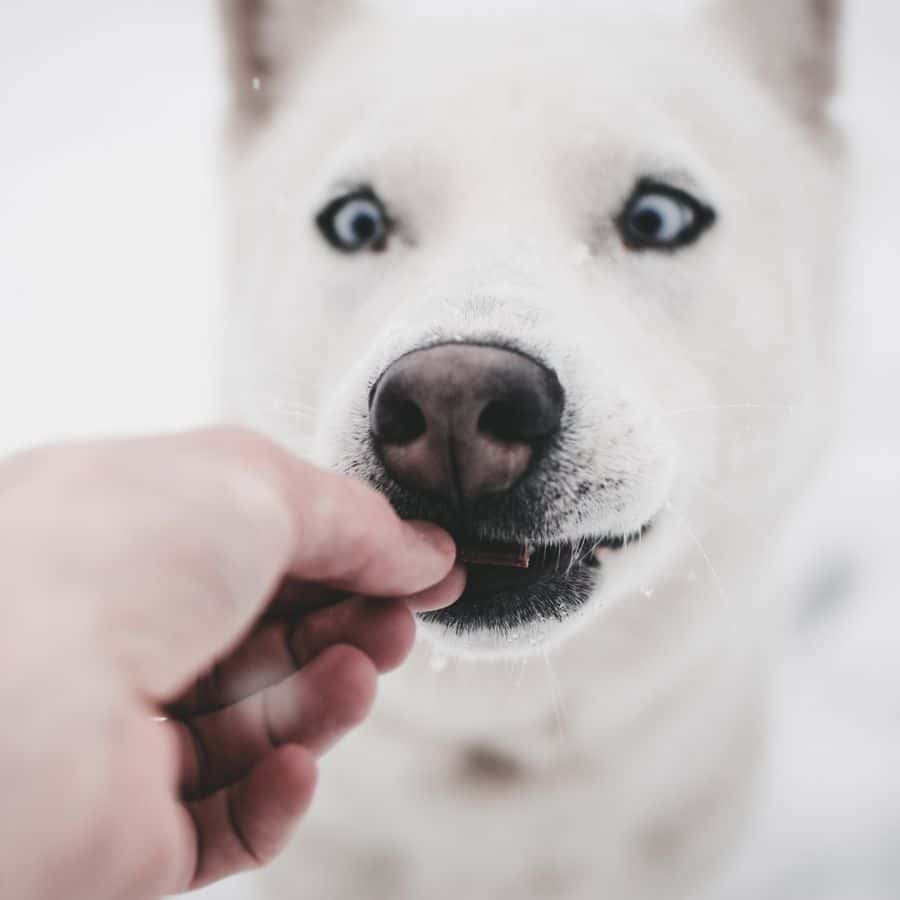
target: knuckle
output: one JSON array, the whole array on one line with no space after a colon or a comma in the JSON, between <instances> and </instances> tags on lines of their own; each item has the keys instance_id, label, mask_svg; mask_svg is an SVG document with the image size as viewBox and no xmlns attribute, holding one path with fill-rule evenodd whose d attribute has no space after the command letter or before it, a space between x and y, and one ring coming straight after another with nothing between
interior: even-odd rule
<instances>
[{"instance_id":1,"label":"knuckle","mask_svg":"<svg viewBox=\"0 0 900 900\"><path fill-rule=\"evenodd\" d=\"M379 562L380 555L373 534L372 527L365 516L354 515L348 517L347 521L340 530L342 534L341 561L348 577L355 580L368 571Z\"/></svg>"},{"instance_id":2,"label":"knuckle","mask_svg":"<svg viewBox=\"0 0 900 900\"><path fill-rule=\"evenodd\" d=\"M201 468L191 491L196 493L189 511L194 541L212 584L224 603L234 592L241 594L247 587L247 578L270 577L285 565L290 555L294 527L289 503L278 472L264 460L240 454L226 455Z\"/></svg>"},{"instance_id":3,"label":"knuckle","mask_svg":"<svg viewBox=\"0 0 900 900\"><path fill-rule=\"evenodd\" d=\"M285 483L283 451L266 438L248 429L228 426L223 429L224 440L230 451L231 465L227 474L227 491L225 495L233 504L237 514L261 527L269 526L277 532L290 524L290 514Z\"/></svg>"},{"instance_id":4,"label":"knuckle","mask_svg":"<svg viewBox=\"0 0 900 900\"><path fill-rule=\"evenodd\" d=\"M231 517L235 530L234 538L227 552L245 552L258 559L265 566L283 566L290 556L294 526L289 504L277 481L258 471L246 470L234 474L227 487L227 502L231 509Z\"/></svg>"},{"instance_id":5,"label":"knuckle","mask_svg":"<svg viewBox=\"0 0 900 900\"><path fill-rule=\"evenodd\" d=\"M232 507L237 520L253 527L277 534L287 529L290 524L290 512L288 503L278 480L263 467L241 467L230 474L224 488L223 496Z\"/></svg>"}]
</instances>

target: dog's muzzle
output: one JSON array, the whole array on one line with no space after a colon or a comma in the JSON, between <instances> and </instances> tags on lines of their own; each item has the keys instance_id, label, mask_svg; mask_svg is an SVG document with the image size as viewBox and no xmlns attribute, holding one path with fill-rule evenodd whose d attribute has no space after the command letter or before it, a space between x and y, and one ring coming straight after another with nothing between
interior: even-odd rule
<instances>
[{"instance_id":1,"label":"dog's muzzle","mask_svg":"<svg viewBox=\"0 0 900 900\"><path fill-rule=\"evenodd\" d=\"M575 421L559 377L546 365L519 350L472 342L442 344L411 352L395 361L377 380L369 396L369 438L381 468L372 481L387 494L402 517L434 520L452 533L468 566L467 587L461 599L450 608L425 615L426 620L464 634L483 630L512 634L522 627L540 627L540 623L563 619L586 604L597 588L604 554L619 550L639 535L583 534L573 540L547 524L579 495L572 471L556 471L567 436Z\"/></svg>"},{"instance_id":2,"label":"dog's muzzle","mask_svg":"<svg viewBox=\"0 0 900 900\"><path fill-rule=\"evenodd\" d=\"M371 441L391 484L400 490L392 498L402 514L437 521L453 533L469 565L467 589L456 605L426 618L462 632L484 629L508 630L517 624L542 617L561 617L568 600L584 602L593 579L569 577L576 568L586 576L590 563L590 548L580 547L585 559L574 557L574 548L561 545L534 546L530 539L540 498L534 492L535 470L546 467L563 423L566 395L555 372L522 352L476 343L448 343L409 353L396 361L383 373L370 394L369 415ZM498 535L516 536L513 545L497 546Z\"/></svg>"}]
</instances>

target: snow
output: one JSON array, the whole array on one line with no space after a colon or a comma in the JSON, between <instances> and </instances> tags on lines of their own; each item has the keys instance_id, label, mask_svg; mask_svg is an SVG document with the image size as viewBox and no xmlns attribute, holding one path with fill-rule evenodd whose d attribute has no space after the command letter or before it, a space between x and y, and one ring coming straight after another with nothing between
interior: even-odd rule
<instances>
[{"instance_id":1,"label":"snow","mask_svg":"<svg viewBox=\"0 0 900 900\"><path fill-rule=\"evenodd\" d=\"M208 418L211 407L212 333L221 286L215 150L222 101L213 11L206 2L32 0L0 6L0 112L5 125L0 150L0 409L0 451L64 437L187 426ZM839 450L799 517L788 546L795 565L796 592L806 601L785 662L764 795L744 850L709 897L713 900L890 900L900 896L900 701L900 605L896 601L893 522L900 499L900 418L897 414L900 241L900 124L894 95L900 80L900 7L891 0L851 1L847 42L848 79L839 110L855 141L856 183L848 274L846 410ZM237 881L209 893L209 898L247 898L245 882Z\"/></svg>"}]
</instances>

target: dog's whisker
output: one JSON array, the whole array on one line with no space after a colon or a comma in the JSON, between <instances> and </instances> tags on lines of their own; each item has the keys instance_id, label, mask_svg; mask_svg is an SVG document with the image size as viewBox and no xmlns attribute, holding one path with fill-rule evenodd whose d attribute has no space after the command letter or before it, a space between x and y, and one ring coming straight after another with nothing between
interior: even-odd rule
<instances>
[{"instance_id":1,"label":"dog's whisker","mask_svg":"<svg viewBox=\"0 0 900 900\"><path fill-rule=\"evenodd\" d=\"M715 566L705 546L698 536L688 523L684 516L675 506L670 503L668 508L676 517L683 529L700 553L712 577L717 592L725 607L729 606L729 599L723 583Z\"/></svg>"},{"instance_id":2,"label":"dog's whisker","mask_svg":"<svg viewBox=\"0 0 900 900\"><path fill-rule=\"evenodd\" d=\"M577 542L569 559L566 571L566 576L568 577L576 566L581 562L585 548L586 542L586 538L580 538Z\"/></svg>"},{"instance_id":3,"label":"dog's whisker","mask_svg":"<svg viewBox=\"0 0 900 900\"><path fill-rule=\"evenodd\" d=\"M301 401L286 399L276 394L256 393L253 400L259 405L271 411L283 414L306 415L311 418L320 416L322 412L321 407Z\"/></svg>"},{"instance_id":4,"label":"dog's whisker","mask_svg":"<svg viewBox=\"0 0 900 900\"><path fill-rule=\"evenodd\" d=\"M730 506L731 500L718 488L711 486L708 480L703 478L701 475L685 484L689 491L698 488L712 496L715 500L723 506Z\"/></svg>"}]
</instances>

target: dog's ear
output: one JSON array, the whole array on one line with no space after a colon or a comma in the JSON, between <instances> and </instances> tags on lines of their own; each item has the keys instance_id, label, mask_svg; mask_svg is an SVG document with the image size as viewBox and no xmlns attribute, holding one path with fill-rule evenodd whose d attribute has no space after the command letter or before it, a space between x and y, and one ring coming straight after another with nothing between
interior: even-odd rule
<instances>
[{"instance_id":1,"label":"dog's ear","mask_svg":"<svg viewBox=\"0 0 900 900\"><path fill-rule=\"evenodd\" d=\"M356 0L218 0L226 35L226 51L233 100L237 114L243 118L257 118L265 115L277 100L280 88L288 74L324 40L330 28L347 13L349 7L356 5Z\"/></svg>"},{"instance_id":2,"label":"dog's ear","mask_svg":"<svg viewBox=\"0 0 900 900\"><path fill-rule=\"evenodd\" d=\"M839 39L844 0L714 0L711 11L718 26L728 30L760 78L776 90L793 109L805 118L820 122L827 112L827 106L837 86L839 70Z\"/></svg>"}]
</instances>

